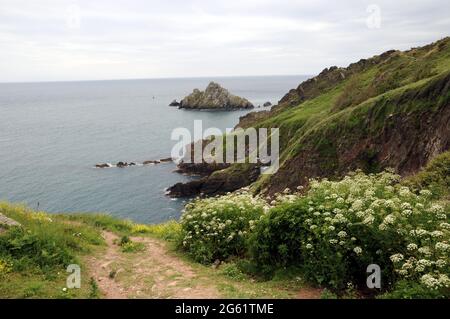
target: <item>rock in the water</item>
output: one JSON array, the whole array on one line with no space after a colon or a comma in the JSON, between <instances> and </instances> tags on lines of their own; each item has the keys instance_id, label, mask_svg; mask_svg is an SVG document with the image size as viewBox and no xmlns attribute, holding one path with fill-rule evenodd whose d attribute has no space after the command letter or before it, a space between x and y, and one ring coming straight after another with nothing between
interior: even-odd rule
<instances>
[{"instance_id":1,"label":"rock in the water","mask_svg":"<svg viewBox=\"0 0 450 319\"><path fill-rule=\"evenodd\" d=\"M107 168L111 167L111 165L107 163L103 163L99 164L96 164L95 167L98 168Z\"/></svg>"},{"instance_id":2,"label":"rock in the water","mask_svg":"<svg viewBox=\"0 0 450 319\"><path fill-rule=\"evenodd\" d=\"M128 165L128 163L126 162L119 162L115 165L119 168L127 167Z\"/></svg>"},{"instance_id":3,"label":"rock in the water","mask_svg":"<svg viewBox=\"0 0 450 319\"><path fill-rule=\"evenodd\" d=\"M169 106L173 106L176 107L180 106L180 104L176 99L172 101L169 105Z\"/></svg>"},{"instance_id":4,"label":"rock in the water","mask_svg":"<svg viewBox=\"0 0 450 319\"><path fill-rule=\"evenodd\" d=\"M161 159L160 160L161 163L166 162L172 162L172 158L170 157Z\"/></svg>"},{"instance_id":5,"label":"rock in the water","mask_svg":"<svg viewBox=\"0 0 450 319\"><path fill-rule=\"evenodd\" d=\"M237 172L231 173L226 170L217 171L210 175L197 180L190 181L186 183L178 183L168 188L166 194L171 197L190 197L198 195L209 196L218 195L234 191L240 188L247 186L255 181L260 174L260 165L253 164L251 165L245 165L239 170Z\"/></svg>"},{"instance_id":6,"label":"rock in the water","mask_svg":"<svg viewBox=\"0 0 450 319\"><path fill-rule=\"evenodd\" d=\"M227 90L222 87L217 83L213 82L210 82L205 91L201 91L195 88L194 91L180 102L180 108L193 109L227 110L236 109L250 109L254 107L252 103L247 100L247 99L236 96L232 94Z\"/></svg>"},{"instance_id":7,"label":"rock in the water","mask_svg":"<svg viewBox=\"0 0 450 319\"><path fill-rule=\"evenodd\" d=\"M160 162L161 161L153 160L146 160L148 161L144 161L143 164L144 165L155 164L159 164Z\"/></svg>"},{"instance_id":8,"label":"rock in the water","mask_svg":"<svg viewBox=\"0 0 450 319\"><path fill-rule=\"evenodd\" d=\"M266 107L272 106L272 103L268 101L264 103L263 106Z\"/></svg>"}]
</instances>

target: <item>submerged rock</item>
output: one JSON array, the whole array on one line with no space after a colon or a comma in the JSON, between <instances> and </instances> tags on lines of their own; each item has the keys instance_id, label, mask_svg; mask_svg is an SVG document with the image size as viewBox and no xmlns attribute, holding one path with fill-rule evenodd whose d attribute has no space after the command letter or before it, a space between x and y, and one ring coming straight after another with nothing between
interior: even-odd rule
<instances>
[{"instance_id":1,"label":"submerged rock","mask_svg":"<svg viewBox=\"0 0 450 319\"><path fill-rule=\"evenodd\" d=\"M173 106L176 107L180 106L180 104L176 99L172 101L169 105L169 106Z\"/></svg>"},{"instance_id":2,"label":"submerged rock","mask_svg":"<svg viewBox=\"0 0 450 319\"><path fill-rule=\"evenodd\" d=\"M107 168L111 167L111 164L107 163L103 163L99 164L96 164L95 167L98 168Z\"/></svg>"},{"instance_id":3,"label":"submerged rock","mask_svg":"<svg viewBox=\"0 0 450 319\"><path fill-rule=\"evenodd\" d=\"M119 168L121 168L129 166L130 165L126 162L119 162L115 165Z\"/></svg>"},{"instance_id":4,"label":"submerged rock","mask_svg":"<svg viewBox=\"0 0 450 319\"><path fill-rule=\"evenodd\" d=\"M161 161L153 160L146 160L148 161L144 161L143 164L144 165L155 164L159 164L160 162Z\"/></svg>"},{"instance_id":5,"label":"submerged rock","mask_svg":"<svg viewBox=\"0 0 450 319\"><path fill-rule=\"evenodd\" d=\"M222 87L217 83L213 82L210 82L205 91L201 91L195 88L192 93L181 100L179 108L192 109L201 109L220 110L243 109L249 109L254 108L253 104L246 99L236 96L232 94L227 90Z\"/></svg>"}]
</instances>

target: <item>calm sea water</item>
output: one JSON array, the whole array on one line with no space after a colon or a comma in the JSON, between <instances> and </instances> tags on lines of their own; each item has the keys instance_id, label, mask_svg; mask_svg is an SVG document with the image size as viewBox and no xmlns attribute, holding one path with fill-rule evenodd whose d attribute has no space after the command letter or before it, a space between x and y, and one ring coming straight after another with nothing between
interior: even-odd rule
<instances>
[{"instance_id":1,"label":"calm sea water","mask_svg":"<svg viewBox=\"0 0 450 319\"><path fill-rule=\"evenodd\" d=\"M139 167L96 169L92 166L99 162L142 161L169 157L173 145L178 142L170 139L172 130L177 127L193 128L193 122L197 119L203 120L204 127L217 127L223 130L235 126L239 119L247 111L219 112L201 112L182 110L167 106L174 98L179 99L190 93L193 88L204 88L210 80L215 80L235 94L247 98L256 105L269 101L275 103L289 90L304 80L305 76L286 76L282 77L252 77L134 80L0 84L0 200L25 203L31 207L53 212L106 212L119 217L145 223L159 222L179 217L184 201L180 199L172 200L164 195L164 189L177 182L185 181L190 178L173 172L176 166L172 163Z\"/></svg>"}]
</instances>

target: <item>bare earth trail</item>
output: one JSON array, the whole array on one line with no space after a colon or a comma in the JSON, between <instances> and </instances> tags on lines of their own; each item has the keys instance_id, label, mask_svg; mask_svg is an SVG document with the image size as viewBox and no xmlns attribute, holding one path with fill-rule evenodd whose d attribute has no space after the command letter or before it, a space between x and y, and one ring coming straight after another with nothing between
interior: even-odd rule
<instances>
[{"instance_id":1,"label":"bare earth trail","mask_svg":"<svg viewBox=\"0 0 450 319\"><path fill-rule=\"evenodd\" d=\"M125 253L121 251L121 247L114 242L120 238L116 235L106 231L102 233L107 245L106 251L87 258L87 265L89 273L96 281L102 293L104 298L112 299L135 298L219 298L220 296L216 287L203 284L204 278L195 273L191 267L179 258L170 254L163 241L146 237L131 237L132 241L141 243L145 245L145 251L133 253Z\"/></svg>"},{"instance_id":2,"label":"bare earth trail","mask_svg":"<svg viewBox=\"0 0 450 319\"><path fill-rule=\"evenodd\" d=\"M116 242L121 239L115 234L104 230L102 234L107 245L106 249L86 257L85 264L90 277L94 278L98 285L103 298L112 299L137 298L221 298L228 297L222 293L224 288L240 292L246 291L246 296L263 297L269 298L273 296L273 289L264 287L260 288L257 283L251 284L251 288L245 287L240 283L232 280L222 279L211 269L206 270L192 266L171 252L164 241L148 237L131 237L131 241L143 243L145 250L133 253L124 253ZM289 291L289 298L311 299L320 298L321 290L306 287L299 290ZM280 292L283 288L275 288ZM257 288L258 293L253 293Z\"/></svg>"}]
</instances>

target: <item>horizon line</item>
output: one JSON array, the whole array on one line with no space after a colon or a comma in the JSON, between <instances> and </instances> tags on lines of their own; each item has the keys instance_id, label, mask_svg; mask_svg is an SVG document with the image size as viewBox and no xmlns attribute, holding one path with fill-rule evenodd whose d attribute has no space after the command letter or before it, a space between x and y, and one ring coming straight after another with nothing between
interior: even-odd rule
<instances>
[{"instance_id":1,"label":"horizon line","mask_svg":"<svg viewBox=\"0 0 450 319\"><path fill-rule=\"evenodd\" d=\"M234 78L257 77L286 77L305 76L309 77L314 75L308 74L269 74L265 75L225 75L203 76L180 76L168 77L130 78L121 78L99 79L71 80L56 80L20 81L0 81L0 84L22 84L45 83L56 83L87 82L92 82L115 81L127 81L150 80L162 80L185 79L194 79L217 78Z\"/></svg>"}]
</instances>

